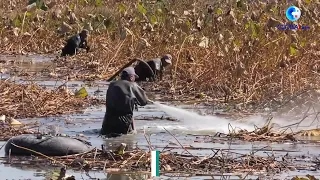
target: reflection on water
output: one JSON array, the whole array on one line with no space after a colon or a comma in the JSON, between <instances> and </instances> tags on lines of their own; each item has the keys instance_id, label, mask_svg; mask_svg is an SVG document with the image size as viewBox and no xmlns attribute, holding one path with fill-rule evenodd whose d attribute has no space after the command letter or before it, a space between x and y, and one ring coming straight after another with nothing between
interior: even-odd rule
<instances>
[{"instance_id":1,"label":"reflection on water","mask_svg":"<svg viewBox=\"0 0 320 180\"><path fill-rule=\"evenodd\" d=\"M106 148L110 150L116 150L122 142L126 144L126 151L131 151L137 147L137 143L139 139L134 135L125 135L123 136L112 138L108 138L104 140L104 143L103 143Z\"/></svg>"},{"instance_id":2,"label":"reflection on water","mask_svg":"<svg viewBox=\"0 0 320 180\"><path fill-rule=\"evenodd\" d=\"M53 60L56 57L52 55L2 55L4 54L0 55L0 62L12 62L16 63L25 62L32 62L37 63L49 61Z\"/></svg>"},{"instance_id":3,"label":"reflection on water","mask_svg":"<svg viewBox=\"0 0 320 180\"><path fill-rule=\"evenodd\" d=\"M55 68L55 64L51 61L56 57L52 56L31 55L0 55L0 78L3 79L10 77L9 73L10 74L17 74L15 73L21 74L28 73L24 75L26 75L32 73L44 72L43 73L43 75L46 76L51 72L50 68L51 69Z\"/></svg>"},{"instance_id":4,"label":"reflection on water","mask_svg":"<svg viewBox=\"0 0 320 180\"><path fill-rule=\"evenodd\" d=\"M11 166L0 164L0 169L1 179L30 179L34 180L53 179L57 179L57 176L58 178L60 172L60 168L45 167L33 166L35 167L20 165L11 165ZM76 180L81 179L89 179L112 180L121 180L144 179L148 179L150 175L142 174L118 174L104 173L100 171L89 171L91 172L79 171L67 170L66 175L67 176L74 176Z\"/></svg>"}]
</instances>

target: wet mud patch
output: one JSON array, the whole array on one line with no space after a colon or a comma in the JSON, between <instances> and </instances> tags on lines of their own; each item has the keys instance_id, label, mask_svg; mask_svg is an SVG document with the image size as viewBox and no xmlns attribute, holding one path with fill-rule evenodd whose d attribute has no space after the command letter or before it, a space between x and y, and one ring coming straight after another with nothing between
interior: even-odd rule
<instances>
[{"instance_id":1,"label":"wet mud patch","mask_svg":"<svg viewBox=\"0 0 320 180\"><path fill-rule=\"evenodd\" d=\"M46 62L51 61L56 58L54 55L36 55L38 54L32 55L20 55L4 54L0 54L0 63L4 64L11 63L21 63L25 62L34 63Z\"/></svg>"},{"instance_id":2,"label":"wet mud patch","mask_svg":"<svg viewBox=\"0 0 320 180\"><path fill-rule=\"evenodd\" d=\"M34 78L36 77L40 79L41 78L50 77L52 76L52 72L54 72L55 65L52 61L55 57L52 55L0 55L0 68L1 74L3 79L9 76L17 76L27 78Z\"/></svg>"}]
</instances>

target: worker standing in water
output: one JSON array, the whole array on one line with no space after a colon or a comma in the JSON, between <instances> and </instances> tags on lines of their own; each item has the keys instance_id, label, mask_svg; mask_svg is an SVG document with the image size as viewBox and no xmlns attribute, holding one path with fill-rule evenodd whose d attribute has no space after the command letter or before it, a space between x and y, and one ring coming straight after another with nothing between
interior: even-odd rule
<instances>
[{"instance_id":1,"label":"worker standing in water","mask_svg":"<svg viewBox=\"0 0 320 180\"><path fill-rule=\"evenodd\" d=\"M89 52L90 48L88 45L87 38L89 34L89 31L85 29L80 32L80 33L73 36L68 39L66 44L62 50L61 56L65 56L67 55L71 56L76 55L80 48L86 49L86 52Z\"/></svg>"},{"instance_id":2,"label":"worker standing in water","mask_svg":"<svg viewBox=\"0 0 320 180\"><path fill-rule=\"evenodd\" d=\"M163 74L165 70L165 68L171 65L172 63L172 57L170 54L166 54L160 58L158 58L147 61L147 63L151 68L154 73L154 77L147 66L143 63L139 62L135 67L135 71L139 77L139 78L136 79L137 83L139 81L147 81L147 77L150 81L162 80L163 78Z\"/></svg>"},{"instance_id":3,"label":"worker standing in water","mask_svg":"<svg viewBox=\"0 0 320 180\"><path fill-rule=\"evenodd\" d=\"M110 83L106 96L106 112L104 118L103 124L102 125L101 134L104 135L116 136L120 134L126 134L130 133L135 129L133 119L133 112L136 105L145 106L149 101L144 91L135 81L135 79L140 77L135 73L134 67L128 67L123 70L121 75L121 79Z\"/></svg>"}]
</instances>

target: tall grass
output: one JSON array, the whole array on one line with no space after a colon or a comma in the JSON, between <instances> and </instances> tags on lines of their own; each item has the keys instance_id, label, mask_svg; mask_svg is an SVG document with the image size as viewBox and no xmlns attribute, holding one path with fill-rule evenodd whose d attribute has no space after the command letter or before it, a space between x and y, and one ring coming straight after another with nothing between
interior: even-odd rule
<instances>
[{"instance_id":1,"label":"tall grass","mask_svg":"<svg viewBox=\"0 0 320 180\"><path fill-rule=\"evenodd\" d=\"M267 3L263 1L243 1L220 0L216 1L194 0L127 1L77 0L55 1L56 5L45 11L38 9L28 12L24 9L26 5L25 1L13 0L16 5L11 12L9 4L2 4L4 15L1 24L1 53L23 52L30 52L45 53L59 51L63 45L65 39L73 33L79 32L89 22L93 28L90 39L93 52L80 59L85 63L97 60L103 67L98 71L105 72L125 64L130 57L150 58L170 52L174 58L171 87L187 92L193 91L204 92L215 98L224 97L246 104L272 100L282 102L283 98L309 88L319 88L319 76L320 70L319 51L319 1L292 1L288 3L284 1L271 1ZM297 23L310 26L311 30L285 31L276 30L276 26L280 23L289 23L285 16L285 10L291 5L295 5L301 9L303 14ZM69 23L73 29L69 32L62 35L57 34L57 30L63 22ZM72 24L68 18L72 12L79 20ZM13 32L13 28L24 29L16 38ZM61 18L55 18L54 14L61 9Z\"/></svg>"}]
</instances>

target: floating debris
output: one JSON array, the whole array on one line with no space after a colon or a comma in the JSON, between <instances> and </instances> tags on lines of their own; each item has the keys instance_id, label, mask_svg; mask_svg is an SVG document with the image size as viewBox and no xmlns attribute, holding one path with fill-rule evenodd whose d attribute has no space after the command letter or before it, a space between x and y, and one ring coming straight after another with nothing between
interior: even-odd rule
<instances>
[{"instance_id":1,"label":"floating debris","mask_svg":"<svg viewBox=\"0 0 320 180\"><path fill-rule=\"evenodd\" d=\"M86 108L88 106L98 104L100 100L93 98L88 97L84 98L75 96L68 92L56 90L49 90L42 87L38 85L33 83L25 85L26 84L16 84L10 81L0 80L0 95L1 99L0 104L0 114L5 115L5 118L11 117L12 118L40 117L52 115L59 115L69 113L73 113ZM13 121L13 123L17 124L17 121Z\"/></svg>"}]
</instances>

